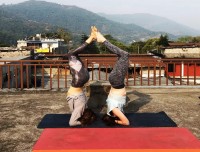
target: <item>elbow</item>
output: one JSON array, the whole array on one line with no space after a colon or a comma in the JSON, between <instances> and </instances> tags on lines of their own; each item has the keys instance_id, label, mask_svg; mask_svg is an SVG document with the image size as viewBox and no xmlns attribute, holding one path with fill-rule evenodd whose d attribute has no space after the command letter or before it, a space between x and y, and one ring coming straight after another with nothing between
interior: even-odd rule
<instances>
[{"instance_id":1,"label":"elbow","mask_svg":"<svg viewBox=\"0 0 200 152\"><path fill-rule=\"evenodd\" d=\"M69 122L69 126L75 126L75 124L71 122Z\"/></svg>"},{"instance_id":2,"label":"elbow","mask_svg":"<svg viewBox=\"0 0 200 152\"><path fill-rule=\"evenodd\" d=\"M69 122L69 126L72 126L70 127L80 125L82 124L78 121L71 121Z\"/></svg>"},{"instance_id":3,"label":"elbow","mask_svg":"<svg viewBox=\"0 0 200 152\"><path fill-rule=\"evenodd\" d=\"M115 122L118 124L127 126L131 124L130 123L128 119L126 120L116 120Z\"/></svg>"}]
</instances>

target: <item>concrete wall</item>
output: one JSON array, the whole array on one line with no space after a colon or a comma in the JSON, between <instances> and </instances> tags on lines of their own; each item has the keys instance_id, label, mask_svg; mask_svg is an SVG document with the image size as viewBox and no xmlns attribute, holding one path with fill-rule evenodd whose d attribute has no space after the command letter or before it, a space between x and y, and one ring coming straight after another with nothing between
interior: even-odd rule
<instances>
[{"instance_id":1,"label":"concrete wall","mask_svg":"<svg viewBox=\"0 0 200 152\"><path fill-rule=\"evenodd\" d=\"M20 56L29 56L30 55L30 51L15 51L13 52L0 52L0 57L4 58L7 59L5 58L10 58Z\"/></svg>"},{"instance_id":2,"label":"concrete wall","mask_svg":"<svg viewBox=\"0 0 200 152\"><path fill-rule=\"evenodd\" d=\"M184 58L182 57L189 58L200 58L200 48L171 48L169 49L165 49L164 54L167 58Z\"/></svg>"}]
</instances>

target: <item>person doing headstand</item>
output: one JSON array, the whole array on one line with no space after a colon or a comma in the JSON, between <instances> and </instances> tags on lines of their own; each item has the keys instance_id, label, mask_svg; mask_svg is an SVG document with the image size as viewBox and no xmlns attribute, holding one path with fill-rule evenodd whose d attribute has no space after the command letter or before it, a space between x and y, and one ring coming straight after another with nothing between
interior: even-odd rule
<instances>
[{"instance_id":1,"label":"person doing headstand","mask_svg":"<svg viewBox=\"0 0 200 152\"><path fill-rule=\"evenodd\" d=\"M85 68L83 63L79 57L78 54L84 51L89 44L96 38L95 32L93 31L93 27L91 27L91 34L90 36L81 46L74 50L69 52L67 55L68 57L70 69L70 72L72 76L72 80L71 85L67 93L67 98L66 98L68 102L70 110L72 113L69 122L69 126L86 125L91 124L96 118L96 116L94 112L87 108L87 99L85 94L83 90L84 85L88 82L89 78L89 73L87 69Z\"/></svg>"},{"instance_id":2,"label":"person doing headstand","mask_svg":"<svg viewBox=\"0 0 200 152\"><path fill-rule=\"evenodd\" d=\"M97 41L99 42L106 46L108 48L109 52L116 54L118 57L118 59L109 76L109 81L111 85L111 89L108 96L106 101L107 103L107 114L101 119L108 125L113 125L117 124L124 125L128 125L130 124L129 121L125 115L123 109L123 107L126 103L126 91L124 81L126 75L128 70L129 60L129 54L116 46L112 44L96 29Z\"/></svg>"}]
</instances>

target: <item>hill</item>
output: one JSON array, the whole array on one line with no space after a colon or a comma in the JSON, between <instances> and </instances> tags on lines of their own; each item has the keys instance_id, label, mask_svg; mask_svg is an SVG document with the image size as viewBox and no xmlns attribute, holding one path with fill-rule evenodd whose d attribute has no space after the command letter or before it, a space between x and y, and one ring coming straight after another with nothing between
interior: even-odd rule
<instances>
[{"instance_id":1,"label":"hill","mask_svg":"<svg viewBox=\"0 0 200 152\"><path fill-rule=\"evenodd\" d=\"M97 26L100 31L104 34L109 34L121 41L128 43L134 40L143 40L148 39L152 37L159 37L162 32L153 32L134 24L124 24L112 21L109 20L94 13L78 7L74 6L60 5L58 4L41 1L30 0L25 2L13 5L1 5L0 8L2 12L10 14L15 14L14 20L18 23L17 27L22 27L24 27L18 30L21 34L21 29L25 35L30 34L25 32L30 30L28 25L24 26L29 23L32 27L34 25L40 27L35 29L32 28L31 31L35 31L37 33L41 30L46 29L46 25L53 27L57 26L58 27L62 27L67 29L73 33L71 34L77 35L84 33L89 34L90 26L94 25ZM6 28L9 29L12 23L10 21L6 26L2 27L2 29L4 32ZM5 24L5 20L0 20L0 24Z\"/></svg>"},{"instance_id":2,"label":"hill","mask_svg":"<svg viewBox=\"0 0 200 152\"><path fill-rule=\"evenodd\" d=\"M135 24L152 31L161 31L172 34L173 35L180 36L187 35L196 36L200 34L200 31L194 29L184 25L178 23L169 19L162 17L154 15L142 13L132 14L117 14L113 15L101 13L98 14L100 15L110 20L111 20L125 24Z\"/></svg>"},{"instance_id":3,"label":"hill","mask_svg":"<svg viewBox=\"0 0 200 152\"><path fill-rule=\"evenodd\" d=\"M24 20L23 18L19 17L15 14L7 11L4 9L3 8L0 12L0 44L15 45L17 40L19 39L23 39L31 35L35 35L37 33L45 32L54 31L58 28L44 23L42 24L38 22L30 20Z\"/></svg>"}]
</instances>

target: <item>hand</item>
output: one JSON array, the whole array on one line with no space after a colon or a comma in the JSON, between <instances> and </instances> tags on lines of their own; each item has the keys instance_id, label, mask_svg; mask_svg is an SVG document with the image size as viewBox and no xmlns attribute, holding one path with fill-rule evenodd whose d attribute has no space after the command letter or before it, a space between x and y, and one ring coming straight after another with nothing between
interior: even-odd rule
<instances>
[{"instance_id":1,"label":"hand","mask_svg":"<svg viewBox=\"0 0 200 152\"><path fill-rule=\"evenodd\" d=\"M92 41L97 39L96 32L97 34L97 28L95 26L91 26L91 32L90 36L86 41L86 43L90 44Z\"/></svg>"},{"instance_id":2,"label":"hand","mask_svg":"<svg viewBox=\"0 0 200 152\"><path fill-rule=\"evenodd\" d=\"M96 36L97 34L97 42L104 43L102 42L106 41L106 38L99 32L97 32Z\"/></svg>"},{"instance_id":3,"label":"hand","mask_svg":"<svg viewBox=\"0 0 200 152\"><path fill-rule=\"evenodd\" d=\"M97 38L97 33L98 31L96 27L95 26L91 26L91 31L90 38L91 36L93 40L96 40Z\"/></svg>"}]
</instances>

